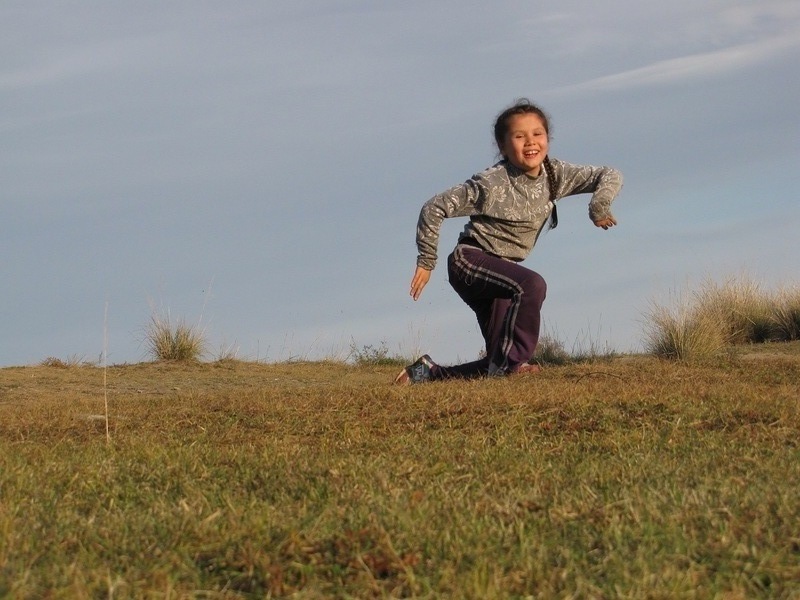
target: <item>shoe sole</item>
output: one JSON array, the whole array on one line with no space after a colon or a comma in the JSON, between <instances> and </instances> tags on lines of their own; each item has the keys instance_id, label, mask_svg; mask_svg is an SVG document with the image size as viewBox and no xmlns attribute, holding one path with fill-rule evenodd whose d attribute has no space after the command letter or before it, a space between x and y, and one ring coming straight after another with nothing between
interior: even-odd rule
<instances>
[{"instance_id":1,"label":"shoe sole","mask_svg":"<svg viewBox=\"0 0 800 600\"><path fill-rule=\"evenodd\" d=\"M394 385L410 385L411 379L406 368L404 368L397 376L394 381Z\"/></svg>"}]
</instances>

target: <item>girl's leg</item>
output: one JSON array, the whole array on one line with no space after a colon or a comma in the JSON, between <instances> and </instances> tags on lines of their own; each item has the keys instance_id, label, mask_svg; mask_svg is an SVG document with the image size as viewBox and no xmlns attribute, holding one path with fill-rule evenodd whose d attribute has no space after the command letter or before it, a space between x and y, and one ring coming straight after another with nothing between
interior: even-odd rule
<instances>
[{"instance_id":1,"label":"girl's leg","mask_svg":"<svg viewBox=\"0 0 800 600\"><path fill-rule=\"evenodd\" d=\"M511 269L506 269L506 273L516 277L516 289L509 302L502 322L496 324L493 334L493 350L490 354L491 358L489 369L490 374L506 374L515 372L532 358L538 344L541 320L541 308L546 295L546 283L540 275L515 263L511 263Z\"/></svg>"},{"instance_id":2,"label":"girl's leg","mask_svg":"<svg viewBox=\"0 0 800 600\"><path fill-rule=\"evenodd\" d=\"M486 344L487 356L477 361L451 367L437 366L432 373L433 379L445 379L455 377L469 378L487 375L512 373L531 359L538 342L540 326L540 310L546 294L546 284L540 275L518 264L495 257L475 248L458 246L448 259L448 265L451 285L459 295L475 312Z\"/></svg>"},{"instance_id":3,"label":"girl's leg","mask_svg":"<svg viewBox=\"0 0 800 600\"><path fill-rule=\"evenodd\" d=\"M489 370L491 351L500 344L498 333L503 330L502 325L505 315L510 304L510 300L498 298L492 301L485 301L467 302L475 312L485 342L486 356L475 361L446 367L437 364L432 371L432 379L450 379L455 378L468 379L488 376Z\"/></svg>"}]
</instances>

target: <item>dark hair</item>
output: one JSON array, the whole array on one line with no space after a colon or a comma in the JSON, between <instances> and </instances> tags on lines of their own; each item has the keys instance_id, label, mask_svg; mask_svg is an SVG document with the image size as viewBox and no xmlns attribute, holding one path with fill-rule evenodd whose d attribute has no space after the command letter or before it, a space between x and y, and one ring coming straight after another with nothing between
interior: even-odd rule
<instances>
[{"instance_id":1,"label":"dark hair","mask_svg":"<svg viewBox=\"0 0 800 600\"><path fill-rule=\"evenodd\" d=\"M541 119L549 140L550 132L549 118L543 109L535 105L528 98L520 98L514 104L503 111L497 116L494 127L494 135L498 150L504 159L508 159L502 153L502 148L509 129L511 118L518 115L527 114L535 114ZM556 207L556 188L554 171L548 155L544 159L543 164L547 178L550 192L550 200L553 205L549 226L550 230L558 225L558 219Z\"/></svg>"}]
</instances>

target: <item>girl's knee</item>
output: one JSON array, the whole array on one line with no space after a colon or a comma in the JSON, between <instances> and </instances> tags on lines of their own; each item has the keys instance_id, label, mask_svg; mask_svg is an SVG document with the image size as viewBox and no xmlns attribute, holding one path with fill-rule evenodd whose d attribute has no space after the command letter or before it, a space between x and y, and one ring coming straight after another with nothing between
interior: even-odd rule
<instances>
[{"instance_id":1,"label":"girl's knee","mask_svg":"<svg viewBox=\"0 0 800 600\"><path fill-rule=\"evenodd\" d=\"M531 273L520 282L523 290L523 293L530 296L539 297L543 300L546 294L547 289L547 285L542 276L535 272L529 272Z\"/></svg>"}]
</instances>

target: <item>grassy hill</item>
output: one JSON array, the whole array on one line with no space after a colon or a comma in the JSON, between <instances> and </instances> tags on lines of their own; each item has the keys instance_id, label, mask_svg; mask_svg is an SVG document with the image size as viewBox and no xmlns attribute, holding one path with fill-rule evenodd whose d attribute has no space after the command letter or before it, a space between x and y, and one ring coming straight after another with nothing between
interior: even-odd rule
<instances>
[{"instance_id":1,"label":"grassy hill","mask_svg":"<svg viewBox=\"0 0 800 600\"><path fill-rule=\"evenodd\" d=\"M60 365L0 369L0 598L525 598L705 598L800 597L800 342L743 347L704 362L671 362L641 355L546 368L540 375L481 381L436 383L407 388L390 386L397 367L324 363L261 364L233 361L210 363L151 363L104 368Z\"/></svg>"}]
</instances>

